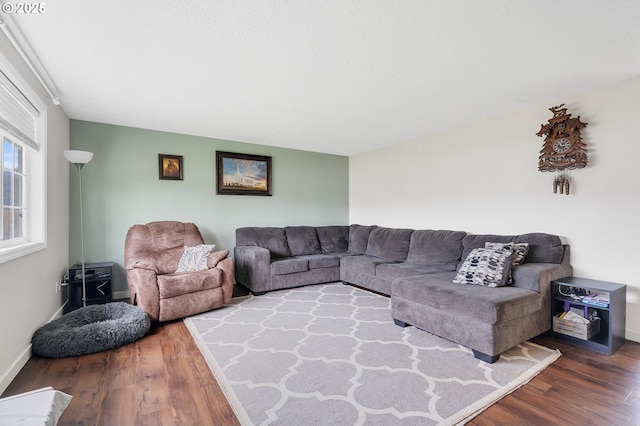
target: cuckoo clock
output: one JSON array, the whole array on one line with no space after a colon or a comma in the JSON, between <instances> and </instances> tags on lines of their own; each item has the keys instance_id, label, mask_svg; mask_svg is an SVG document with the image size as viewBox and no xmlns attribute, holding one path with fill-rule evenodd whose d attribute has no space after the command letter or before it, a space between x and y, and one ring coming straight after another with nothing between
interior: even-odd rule
<instances>
[{"instance_id":1,"label":"cuckoo clock","mask_svg":"<svg viewBox=\"0 0 640 426\"><path fill-rule=\"evenodd\" d=\"M586 145L582 140L580 132L587 124L580 121L580 117L574 118L568 113L563 104L548 109L553 113L553 117L549 119L547 124L543 124L537 136L545 136L544 144L539 156L538 171L547 171L556 173L553 184L554 193L569 194L570 190L570 170L585 167L588 162Z\"/></svg>"}]
</instances>

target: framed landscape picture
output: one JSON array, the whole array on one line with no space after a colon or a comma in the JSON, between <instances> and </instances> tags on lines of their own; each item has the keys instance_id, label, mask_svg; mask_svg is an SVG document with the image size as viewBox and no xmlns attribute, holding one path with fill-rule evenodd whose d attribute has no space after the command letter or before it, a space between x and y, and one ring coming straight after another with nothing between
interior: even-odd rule
<instances>
[{"instance_id":1,"label":"framed landscape picture","mask_svg":"<svg viewBox=\"0 0 640 426\"><path fill-rule=\"evenodd\" d=\"M183 156L160 154L158 155L159 161L159 179L164 180L183 180Z\"/></svg>"},{"instance_id":2,"label":"framed landscape picture","mask_svg":"<svg viewBox=\"0 0 640 426\"><path fill-rule=\"evenodd\" d=\"M216 151L217 175L217 194L224 195L247 195L272 196L271 168L271 157L246 154Z\"/></svg>"}]
</instances>

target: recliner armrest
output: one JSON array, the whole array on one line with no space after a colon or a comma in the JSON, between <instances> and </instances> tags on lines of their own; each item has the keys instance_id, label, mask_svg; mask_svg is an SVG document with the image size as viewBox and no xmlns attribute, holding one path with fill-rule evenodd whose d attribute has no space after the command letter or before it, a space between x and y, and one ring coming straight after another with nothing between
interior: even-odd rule
<instances>
[{"instance_id":1,"label":"recliner armrest","mask_svg":"<svg viewBox=\"0 0 640 426\"><path fill-rule=\"evenodd\" d=\"M150 259L140 259L138 260L137 260L131 264L126 266L127 271L128 270L135 269L143 269L152 271L156 273L157 274L159 273L158 269L154 261Z\"/></svg>"},{"instance_id":2,"label":"recliner armrest","mask_svg":"<svg viewBox=\"0 0 640 426\"><path fill-rule=\"evenodd\" d=\"M228 257L229 250L222 250L210 253L207 258L207 268L210 269L215 267L223 260Z\"/></svg>"},{"instance_id":3,"label":"recliner armrest","mask_svg":"<svg viewBox=\"0 0 640 426\"><path fill-rule=\"evenodd\" d=\"M159 290L157 280L157 273L152 270L134 267L127 270L127 279L131 295L131 302L140 306L148 313L151 320L156 322L159 318Z\"/></svg>"},{"instance_id":4,"label":"recliner armrest","mask_svg":"<svg viewBox=\"0 0 640 426\"><path fill-rule=\"evenodd\" d=\"M233 259L229 257L225 257L225 258L219 261L216 267L222 272L222 283L221 287L223 292L224 305L225 304L229 303L233 294L234 282L234 263Z\"/></svg>"}]
</instances>

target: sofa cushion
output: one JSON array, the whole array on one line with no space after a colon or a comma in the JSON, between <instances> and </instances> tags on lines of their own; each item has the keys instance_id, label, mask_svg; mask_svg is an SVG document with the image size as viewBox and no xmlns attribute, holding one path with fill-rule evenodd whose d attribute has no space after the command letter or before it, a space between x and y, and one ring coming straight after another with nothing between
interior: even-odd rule
<instances>
[{"instance_id":1,"label":"sofa cushion","mask_svg":"<svg viewBox=\"0 0 640 426\"><path fill-rule=\"evenodd\" d=\"M453 281L454 283L479 285L491 287L500 287L505 286L510 276L512 251L500 249L496 250L484 248L477 248L472 250L464 261Z\"/></svg>"},{"instance_id":2,"label":"sofa cushion","mask_svg":"<svg viewBox=\"0 0 640 426\"><path fill-rule=\"evenodd\" d=\"M463 247L462 260L466 259L470 251L475 248L484 248L486 242L499 243L507 243L511 242L518 243L529 243L529 249L524 261L524 263L554 263L558 264L562 262L563 250L562 242L558 236L544 233L530 233L515 236L511 235L495 235L491 234L477 235L470 234L463 238ZM459 266L463 263L461 261Z\"/></svg>"},{"instance_id":3,"label":"sofa cushion","mask_svg":"<svg viewBox=\"0 0 640 426\"><path fill-rule=\"evenodd\" d=\"M529 247L528 252L523 263L554 263L558 264L562 263L563 251L563 245L561 240L558 236L544 233L530 233L517 236L514 240L515 243L528 243Z\"/></svg>"},{"instance_id":4,"label":"sofa cushion","mask_svg":"<svg viewBox=\"0 0 640 426\"><path fill-rule=\"evenodd\" d=\"M246 227L236 229L236 246L258 246L269 250L271 258L291 257L290 250L288 246L284 229L275 227Z\"/></svg>"},{"instance_id":5,"label":"sofa cushion","mask_svg":"<svg viewBox=\"0 0 640 426\"><path fill-rule=\"evenodd\" d=\"M537 312L542 308L543 299L539 293L526 289L514 287L490 288L486 287L451 283L452 277L455 273L440 274L402 278L393 281L391 296L393 298L397 297L439 310L446 311L453 315L472 318L478 321L492 325L508 321Z\"/></svg>"},{"instance_id":6,"label":"sofa cushion","mask_svg":"<svg viewBox=\"0 0 640 426\"><path fill-rule=\"evenodd\" d=\"M434 266L420 265L414 263L404 262L399 263L390 263L378 264L376 267L376 276L392 280L397 278L421 275L439 273L447 271L453 271L456 266L451 266L446 269Z\"/></svg>"},{"instance_id":7,"label":"sofa cushion","mask_svg":"<svg viewBox=\"0 0 640 426\"><path fill-rule=\"evenodd\" d=\"M398 262L404 261L407 257L411 236L414 231L411 229L399 229L380 227L375 228L377 229L373 229L370 235L365 254Z\"/></svg>"},{"instance_id":8,"label":"sofa cushion","mask_svg":"<svg viewBox=\"0 0 640 426\"><path fill-rule=\"evenodd\" d=\"M310 226L290 226L288 227L284 227L285 234L287 239L288 246L292 256L315 254L321 253L320 243L315 228Z\"/></svg>"},{"instance_id":9,"label":"sofa cushion","mask_svg":"<svg viewBox=\"0 0 640 426\"><path fill-rule=\"evenodd\" d=\"M374 225L368 226L354 224L349 226L349 235L348 252L352 254L365 254L368 242L369 237L371 233L378 226Z\"/></svg>"},{"instance_id":10,"label":"sofa cushion","mask_svg":"<svg viewBox=\"0 0 640 426\"><path fill-rule=\"evenodd\" d=\"M419 265L436 266L442 266L450 270L447 266L452 265L454 269L461 258L463 248L462 241L467 233L460 231L438 230L417 230L412 233L407 258L407 262Z\"/></svg>"},{"instance_id":11,"label":"sofa cushion","mask_svg":"<svg viewBox=\"0 0 640 426\"><path fill-rule=\"evenodd\" d=\"M285 259L277 260L271 263L271 271L272 275L282 275L303 272L309 270L309 263L307 259L301 258L291 258Z\"/></svg>"},{"instance_id":12,"label":"sofa cushion","mask_svg":"<svg viewBox=\"0 0 640 426\"><path fill-rule=\"evenodd\" d=\"M349 226L322 226L316 228L317 235L320 242L321 250L322 253L336 253L347 252L349 247Z\"/></svg>"},{"instance_id":13,"label":"sofa cushion","mask_svg":"<svg viewBox=\"0 0 640 426\"><path fill-rule=\"evenodd\" d=\"M308 265L309 269L336 267L340 267L340 257L332 255L324 254L320 254L318 255L309 255L296 257L296 259L305 259L308 261Z\"/></svg>"},{"instance_id":14,"label":"sofa cushion","mask_svg":"<svg viewBox=\"0 0 640 426\"><path fill-rule=\"evenodd\" d=\"M511 235L480 234L480 235L469 234L462 239L463 246L463 251L461 256L461 260L458 267L460 267L471 251L476 248L484 248L487 242L496 243L509 243L513 242L515 237Z\"/></svg>"},{"instance_id":15,"label":"sofa cushion","mask_svg":"<svg viewBox=\"0 0 640 426\"><path fill-rule=\"evenodd\" d=\"M358 256L349 256L341 258L341 269L349 270L353 272L364 273L371 275L375 275L377 266L384 263L389 263L389 260L381 258L365 255L360 255Z\"/></svg>"}]
</instances>

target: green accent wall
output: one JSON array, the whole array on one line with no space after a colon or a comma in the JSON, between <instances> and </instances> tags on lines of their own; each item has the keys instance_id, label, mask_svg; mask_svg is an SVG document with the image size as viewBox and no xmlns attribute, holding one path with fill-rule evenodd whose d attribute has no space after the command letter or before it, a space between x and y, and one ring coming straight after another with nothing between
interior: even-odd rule
<instances>
[{"instance_id":1,"label":"green accent wall","mask_svg":"<svg viewBox=\"0 0 640 426\"><path fill-rule=\"evenodd\" d=\"M84 216L85 254L87 262L115 261L117 265L114 280L114 293L127 291L123 261L124 239L128 228L135 224L164 220L176 220L198 224L206 243L216 244L216 249L228 249L232 255L235 242L235 228L247 226L327 225L345 225L349 223L349 161L348 157L148 130L82 121L70 120L70 148L94 152L93 160L82 169L82 176ZM216 151L223 151L272 156L273 196L216 195ZM74 263L81 261L79 186L77 170L73 167L70 171L70 223L69 262ZM183 181L159 180L158 154L183 155Z\"/></svg>"}]
</instances>

